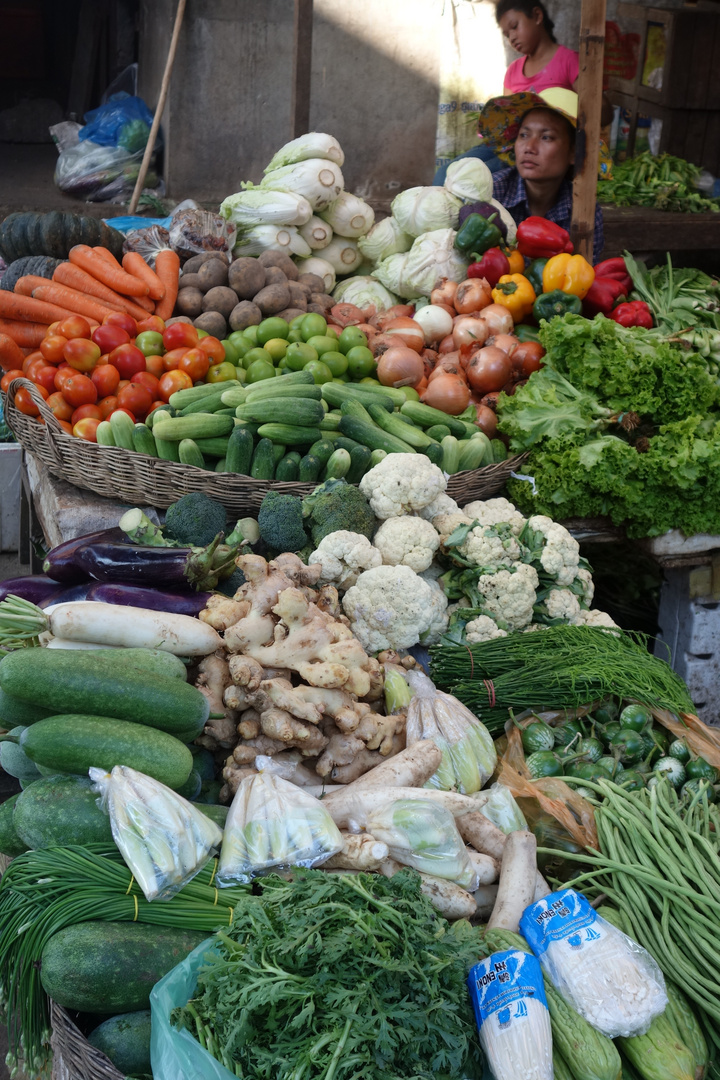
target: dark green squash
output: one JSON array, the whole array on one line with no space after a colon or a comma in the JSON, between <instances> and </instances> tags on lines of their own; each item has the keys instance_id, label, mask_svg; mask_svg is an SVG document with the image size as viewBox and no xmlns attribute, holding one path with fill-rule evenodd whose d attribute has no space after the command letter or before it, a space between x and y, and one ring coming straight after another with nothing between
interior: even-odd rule
<instances>
[{"instance_id":1,"label":"dark green squash","mask_svg":"<svg viewBox=\"0 0 720 1080\"><path fill-rule=\"evenodd\" d=\"M98 219L86 217L81 217L81 238L80 243L91 247L99 245L100 241L101 223Z\"/></svg>"},{"instance_id":2,"label":"dark green squash","mask_svg":"<svg viewBox=\"0 0 720 1080\"><path fill-rule=\"evenodd\" d=\"M6 217L0 226L0 255L8 265L19 257L10 236L11 231L11 227L17 218L21 216L19 212L15 212Z\"/></svg>"},{"instance_id":3,"label":"dark green squash","mask_svg":"<svg viewBox=\"0 0 720 1080\"><path fill-rule=\"evenodd\" d=\"M58 258L64 257L67 253L65 239L65 231L64 214L59 211L51 211L43 216L39 228L39 234L42 245L43 253L51 257Z\"/></svg>"}]
</instances>

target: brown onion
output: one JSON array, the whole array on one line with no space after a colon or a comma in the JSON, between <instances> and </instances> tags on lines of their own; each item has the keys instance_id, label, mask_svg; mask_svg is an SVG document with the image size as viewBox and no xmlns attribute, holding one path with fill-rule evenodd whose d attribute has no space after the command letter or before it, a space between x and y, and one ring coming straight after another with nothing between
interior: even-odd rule
<instances>
[{"instance_id":1,"label":"brown onion","mask_svg":"<svg viewBox=\"0 0 720 1080\"><path fill-rule=\"evenodd\" d=\"M492 346L488 346L479 350L472 358L467 369L467 376L469 384L476 393L483 394L499 390L507 383L512 373L512 363L509 357L501 350Z\"/></svg>"},{"instance_id":2,"label":"brown onion","mask_svg":"<svg viewBox=\"0 0 720 1080\"><path fill-rule=\"evenodd\" d=\"M365 312L351 303L339 303L332 307L329 314L333 321L343 327L351 325L358 325L365 322Z\"/></svg>"},{"instance_id":3,"label":"brown onion","mask_svg":"<svg viewBox=\"0 0 720 1080\"><path fill-rule=\"evenodd\" d=\"M422 401L426 404L450 415L457 415L465 410L470 400L470 390L462 378L449 374L445 374L430 383L422 396Z\"/></svg>"},{"instance_id":4,"label":"brown onion","mask_svg":"<svg viewBox=\"0 0 720 1080\"><path fill-rule=\"evenodd\" d=\"M472 278L461 282L458 286L454 301L455 310L460 314L467 314L480 311L492 303L491 288L486 278Z\"/></svg>"},{"instance_id":5,"label":"brown onion","mask_svg":"<svg viewBox=\"0 0 720 1080\"><path fill-rule=\"evenodd\" d=\"M399 317L386 324L383 330L384 336L392 336L397 343L401 343L419 354L426 345L425 333L422 326L412 318L406 317Z\"/></svg>"},{"instance_id":6,"label":"brown onion","mask_svg":"<svg viewBox=\"0 0 720 1080\"><path fill-rule=\"evenodd\" d=\"M430 297L431 304L448 304L454 311L454 299L458 287L457 283L447 278L442 278L431 292Z\"/></svg>"},{"instance_id":7,"label":"brown onion","mask_svg":"<svg viewBox=\"0 0 720 1080\"><path fill-rule=\"evenodd\" d=\"M448 374L465 379L464 373L456 353L451 360L446 357L441 357L432 371L427 377L428 383L432 383L437 377Z\"/></svg>"},{"instance_id":8,"label":"brown onion","mask_svg":"<svg viewBox=\"0 0 720 1080\"><path fill-rule=\"evenodd\" d=\"M368 346L376 358L380 356L389 349L398 347L399 343L396 337L381 333L377 333L372 339L368 338Z\"/></svg>"},{"instance_id":9,"label":"brown onion","mask_svg":"<svg viewBox=\"0 0 720 1080\"><path fill-rule=\"evenodd\" d=\"M511 334L497 334L488 339L487 344L500 349L512 358L520 343L518 338Z\"/></svg>"},{"instance_id":10,"label":"brown onion","mask_svg":"<svg viewBox=\"0 0 720 1080\"><path fill-rule=\"evenodd\" d=\"M427 378L434 368L438 360L439 356L438 352L429 348L425 348L420 355L423 361L425 376Z\"/></svg>"},{"instance_id":11,"label":"brown onion","mask_svg":"<svg viewBox=\"0 0 720 1080\"><path fill-rule=\"evenodd\" d=\"M501 334L510 334L514 325L513 319L508 308L502 305L493 303L481 311L480 318L488 324L490 335Z\"/></svg>"},{"instance_id":12,"label":"brown onion","mask_svg":"<svg viewBox=\"0 0 720 1080\"><path fill-rule=\"evenodd\" d=\"M377 378L382 385L391 387L414 386L424 377L424 362L416 351L401 345L397 345L387 350L382 356L377 365Z\"/></svg>"},{"instance_id":13,"label":"brown onion","mask_svg":"<svg viewBox=\"0 0 720 1080\"><path fill-rule=\"evenodd\" d=\"M500 395L500 391L496 391L485 395L480 399L480 404L486 406L496 412L498 400Z\"/></svg>"},{"instance_id":14,"label":"brown onion","mask_svg":"<svg viewBox=\"0 0 720 1080\"><path fill-rule=\"evenodd\" d=\"M380 313L367 320L377 330L382 332L388 323L399 317L411 317L414 312L414 306L409 304L398 304Z\"/></svg>"},{"instance_id":15,"label":"brown onion","mask_svg":"<svg viewBox=\"0 0 720 1080\"><path fill-rule=\"evenodd\" d=\"M443 338L438 347L438 352L441 354L453 351L455 351L457 347L452 334L451 334L444 338Z\"/></svg>"},{"instance_id":16,"label":"brown onion","mask_svg":"<svg viewBox=\"0 0 720 1080\"><path fill-rule=\"evenodd\" d=\"M545 354L545 348L538 342L528 341L520 344L513 355L513 361L517 369L526 377L543 366L542 359Z\"/></svg>"},{"instance_id":17,"label":"brown onion","mask_svg":"<svg viewBox=\"0 0 720 1080\"><path fill-rule=\"evenodd\" d=\"M457 319L453 328L452 336L456 349L467 344L474 344L480 346L484 345L487 339L489 332L487 325L482 319L469 316L464 316Z\"/></svg>"},{"instance_id":18,"label":"brown onion","mask_svg":"<svg viewBox=\"0 0 720 1080\"><path fill-rule=\"evenodd\" d=\"M486 406L477 404L476 409L477 415L475 423L479 430L483 431L490 439L494 438L497 432L498 419L494 411Z\"/></svg>"}]
</instances>

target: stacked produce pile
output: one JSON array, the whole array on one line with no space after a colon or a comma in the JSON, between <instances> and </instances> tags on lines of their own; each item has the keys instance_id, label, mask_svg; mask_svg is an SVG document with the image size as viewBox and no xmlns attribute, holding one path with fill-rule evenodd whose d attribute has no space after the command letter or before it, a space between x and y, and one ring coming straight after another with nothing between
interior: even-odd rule
<instances>
[{"instance_id":1,"label":"stacked produce pile","mask_svg":"<svg viewBox=\"0 0 720 1080\"><path fill-rule=\"evenodd\" d=\"M685 160L666 153L657 157L647 151L613 166L611 179L598 179L597 196L599 202L625 206L637 205L684 213L715 212L720 211L720 203L717 199L704 197L698 186L702 173L699 167Z\"/></svg>"}]
</instances>

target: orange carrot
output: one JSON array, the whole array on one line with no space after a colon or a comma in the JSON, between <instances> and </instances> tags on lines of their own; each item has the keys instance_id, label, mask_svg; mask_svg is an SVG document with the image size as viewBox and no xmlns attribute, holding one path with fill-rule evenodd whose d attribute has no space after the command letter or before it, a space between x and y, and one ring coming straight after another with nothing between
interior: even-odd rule
<instances>
[{"instance_id":1,"label":"orange carrot","mask_svg":"<svg viewBox=\"0 0 720 1080\"><path fill-rule=\"evenodd\" d=\"M148 295L148 288L146 284L128 274L124 270L115 268L105 257L97 254L97 249L88 249L82 244L71 249L69 255L70 261L74 263L115 291L135 297Z\"/></svg>"},{"instance_id":2,"label":"orange carrot","mask_svg":"<svg viewBox=\"0 0 720 1080\"><path fill-rule=\"evenodd\" d=\"M119 309L105 304L76 290L65 287L52 282L44 282L43 286L36 287L33 291L33 298L61 305L77 314L88 316L101 322L110 313Z\"/></svg>"},{"instance_id":3,"label":"orange carrot","mask_svg":"<svg viewBox=\"0 0 720 1080\"><path fill-rule=\"evenodd\" d=\"M92 247L91 251L96 255L101 258L117 270L122 270L123 268L120 263L112 253L110 250L102 246Z\"/></svg>"},{"instance_id":4,"label":"orange carrot","mask_svg":"<svg viewBox=\"0 0 720 1080\"><path fill-rule=\"evenodd\" d=\"M7 335L0 333L0 367L4 371L8 371L16 369L22 370L24 358L23 352L15 341Z\"/></svg>"},{"instance_id":5,"label":"orange carrot","mask_svg":"<svg viewBox=\"0 0 720 1080\"><path fill-rule=\"evenodd\" d=\"M35 275L25 275L18 279L14 287L14 292L21 295L28 296L32 296L33 290L42 285L49 283L49 279Z\"/></svg>"},{"instance_id":6,"label":"orange carrot","mask_svg":"<svg viewBox=\"0 0 720 1080\"><path fill-rule=\"evenodd\" d=\"M147 313L145 308L140 306L136 301L120 295L74 264L69 262L62 262L53 273L53 281L98 299L109 306L113 305L129 314L138 320L146 318Z\"/></svg>"},{"instance_id":7,"label":"orange carrot","mask_svg":"<svg viewBox=\"0 0 720 1080\"><path fill-rule=\"evenodd\" d=\"M133 297L134 301L145 310L145 318L149 314L154 314L156 305L155 302L148 297Z\"/></svg>"},{"instance_id":8,"label":"orange carrot","mask_svg":"<svg viewBox=\"0 0 720 1080\"><path fill-rule=\"evenodd\" d=\"M148 285L149 297L153 300L162 300L165 294L165 287L163 283L138 252L128 252L123 256L122 265L127 272L137 277Z\"/></svg>"},{"instance_id":9,"label":"orange carrot","mask_svg":"<svg viewBox=\"0 0 720 1080\"><path fill-rule=\"evenodd\" d=\"M0 332L12 338L21 348L36 348L47 334L48 327L45 323L25 322L0 318Z\"/></svg>"},{"instance_id":10,"label":"orange carrot","mask_svg":"<svg viewBox=\"0 0 720 1080\"><path fill-rule=\"evenodd\" d=\"M180 261L177 253L170 249L161 249L156 256L156 274L165 287L165 294L162 300L156 305L155 314L162 319L166 320L172 317L178 292Z\"/></svg>"},{"instance_id":11,"label":"orange carrot","mask_svg":"<svg viewBox=\"0 0 720 1080\"><path fill-rule=\"evenodd\" d=\"M38 298L26 297L0 289L0 318L37 323L43 322L49 324L56 321L63 320L73 313L66 307L59 306L54 302L47 302Z\"/></svg>"}]
</instances>

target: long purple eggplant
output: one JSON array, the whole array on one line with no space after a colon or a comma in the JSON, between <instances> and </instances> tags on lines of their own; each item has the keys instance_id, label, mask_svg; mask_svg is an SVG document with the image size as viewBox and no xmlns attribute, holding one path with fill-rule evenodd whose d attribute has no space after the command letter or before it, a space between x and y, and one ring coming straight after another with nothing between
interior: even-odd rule
<instances>
[{"instance_id":1,"label":"long purple eggplant","mask_svg":"<svg viewBox=\"0 0 720 1080\"><path fill-rule=\"evenodd\" d=\"M79 553L89 544L97 542L121 542L125 535L118 527L83 535L64 542L52 549L47 555L43 564L43 569L46 575L56 581L66 585L70 585L87 581L90 575L80 565L77 560Z\"/></svg>"},{"instance_id":2,"label":"long purple eggplant","mask_svg":"<svg viewBox=\"0 0 720 1080\"><path fill-rule=\"evenodd\" d=\"M71 586L60 585L60 591L51 596L45 601L38 604L39 608L45 608L52 605L82 601L88 599L88 593L94 582L87 580L78 584Z\"/></svg>"},{"instance_id":3,"label":"long purple eggplant","mask_svg":"<svg viewBox=\"0 0 720 1080\"><path fill-rule=\"evenodd\" d=\"M164 591L127 584L98 583L91 585L87 593L87 600L111 604L137 607L177 614L196 616L206 605L212 594L208 592L176 592Z\"/></svg>"},{"instance_id":4,"label":"long purple eggplant","mask_svg":"<svg viewBox=\"0 0 720 1080\"><path fill-rule=\"evenodd\" d=\"M3 580L0 584L0 601L4 600L8 595L12 594L39 606L46 602L55 602L55 597L62 593L65 589L64 585L44 575L33 575Z\"/></svg>"},{"instance_id":5,"label":"long purple eggplant","mask_svg":"<svg viewBox=\"0 0 720 1080\"><path fill-rule=\"evenodd\" d=\"M155 586L168 586L175 589L187 589L191 587L185 575L188 558L192 550L188 548L165 548L138 546L125 543L97 541L80 548L75 557L78 564L86 574L102 582L135 584L151 588Z\"/></svg>"}]
</instances>

